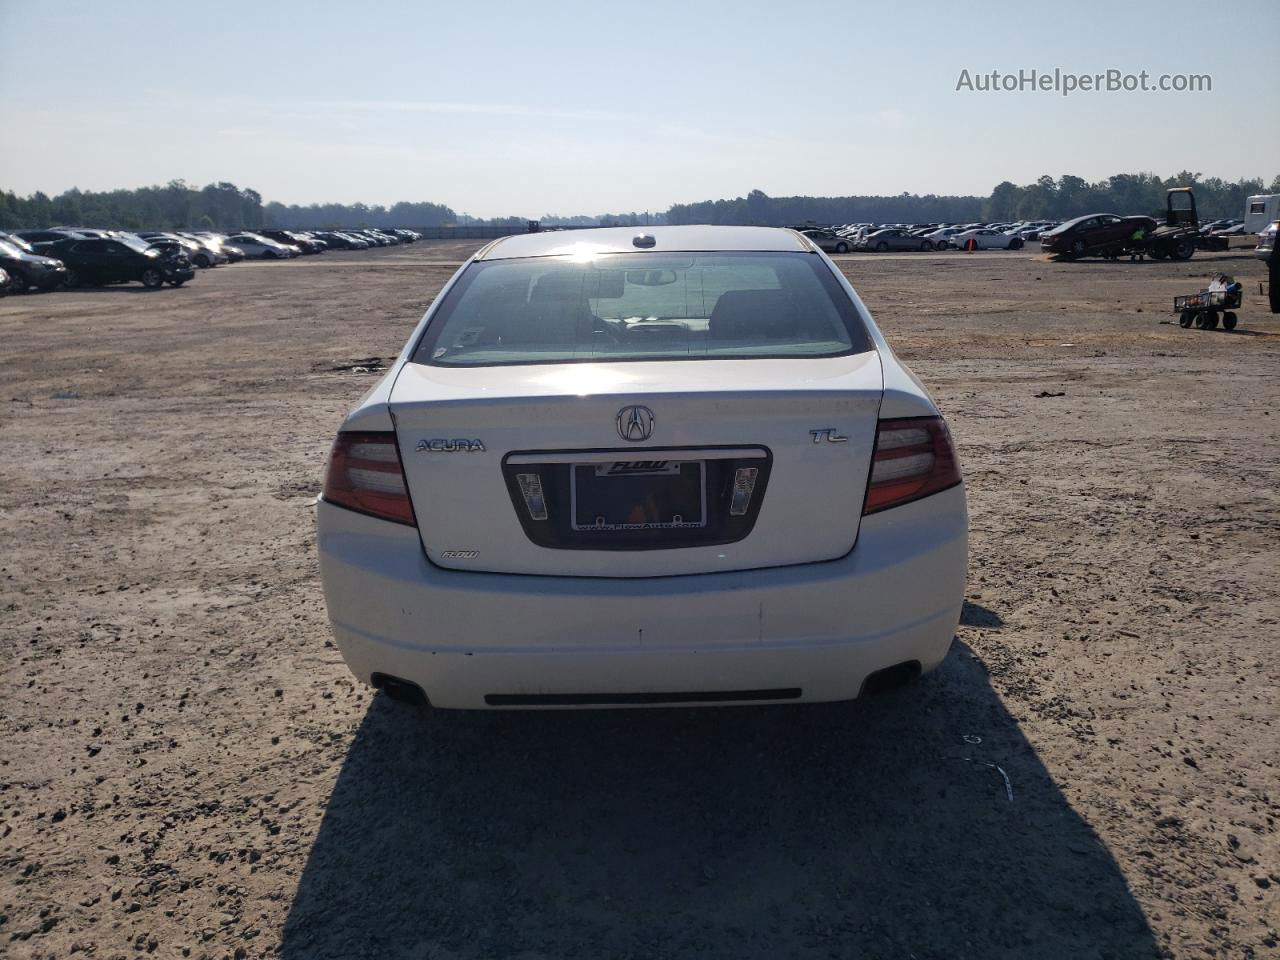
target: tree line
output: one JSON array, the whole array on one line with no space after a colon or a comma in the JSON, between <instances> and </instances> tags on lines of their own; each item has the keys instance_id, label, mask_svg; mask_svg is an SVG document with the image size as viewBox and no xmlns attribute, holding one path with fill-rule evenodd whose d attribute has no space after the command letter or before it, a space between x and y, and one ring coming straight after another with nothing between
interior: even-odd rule
<instances>
[{"instance_id":1,"label":"tree line","mask_svg":"<svg viewBox=\"0 0 1280 960\"><path fill-rule=\"evenodd\" d=\"M1076 176L1064 175L1056 180L1044 175L1034 183L1020 186L1007 181L998 184L983 205L982 219L989 221L1060 219L1096 212L1111 212L1123 215L1144 214L1162 218L1166 208L1166 193L1169 188L1188 186L1193 188L1199 219L1243 218L1246 199L1253 194L1280 193L1280 174L1273 178L1268 186L1262 178L1239 179L1233 182L1184 170L1164 180L1152 173L1120 174L1092 183Z\"/></svg>"},{"instance_id":2,"label":"tree line","mask_svg":"<svg viewBox=\"0 0 1280 960\"><path fill-rule=\"evenodd\" d=\"M97 192L72 189L53 197L40 192L22 198L10 191L0 191L0 229L41 228L58 225L113 226L127 228L184 228L236 230L264 226L262 198L256 191L221 182L198 189L176 179L167 185Z\"/></svg>"},{"instance_id":3,"label":"tree line","mask_svg":"<svg viewBox=\"0 0 1280 960\"><path fill-rule=\"evenodd\" d=\"M665 217L670 224L769 225L775 226L814 223L826 224L868 222L948 222L976 220L981 213L985 198L974 196L948 196L904 194L892 197L871 196L815 197L803 196L771 197L760 190L753 190L745 197L671 205Z\"/></svg>"},{"instance_id":4,"label":"tree line","mask_svg":"<svg viewBox=\"0 0 1280 960\"><path fill-rule=\"evenodd\" d=\"M457 223L459 218L448 205L429 202L407 202L401 201L388 207L359 203L347 205L339 204L284 205L278 202L269 202L263 208L263 226L306 229L322 229L344 227L373 227L438 226Z\"/></svg>"},{"instance_id":5,"label":"tree line","mask_svg":"<svg viewBox=\"0 0 1280 960\"><path fill-rule=\"evenodd\" d=\"M337 204L288 205L264 201L259 192L224 181L198 188L176 179L165 185L97 192L72 189L52 197L40 192L22 198L12 191L0 191L0 229L37 229L60 225L107 226L129 229L187 229L233 231L266 227L330 228L349 227L437 226L459 222L457 214L447 205L429 202L401 202L393 205Z\"/></svg>"},{"instance_id":6,"label":"tree line","mask_svg":"<svg viewBox=\"0 0 1280 960\"><path fill-rule=\"evenodd\" d=\"M547 214L543 222L578 225L689 224L694 223L779 225L812 223L1005 221L1031 219L1059 220L1093 212L1162 215L1167 188L1175 186L1193 186L1201 220L1241 216L1248 195L1280 191L1280 174L1266 186L1261 178L1227 181L1184 170L1165 180L1151 173L1119 174L1093 183L1069 174L1055 179L1047 175L1025 186L1003 181L987 197L903 194L897 196L771 197L757 189L742 197L672 205L666 212L563 216ZM488 224L521 227L527 222L522 217L475 218L435 202L400 202L392 205L338 204L288 205L264 201L257 191L223 181L198 188L176 179L166 185L98 192L72 189L51 197L39 191L23 198L11 191L0 191L0 229L36 229L59 225L113 226L124 228L234 230L274 227L313 229L349 227L428 227L461 224Z\"/></svg>"},{"instance_id":7,"label":"tree line","mask_svg":"<svg viewBox=\"0 0 1280 960\"><path fill-rule=\"evenodd\" d=\"M902 194L898 196L772 197L757 189L745 197L673 205L666 214L667 223L680 224L796 225L800 224L968 222L975 221L1060 220L1091 213L1144 214L1163 217L1167 188L1192 186L1201 220L1242 217L1247 196L1264 193L1280 193L1280 174L1267 185L1262 178L1242 179L1232 182L1190 171L1182 171L1164 180L1152 173L1118 174L1093 183L1069 174L1055 179L1047 175L1021 187L1007 180L996 186L989 197Z\"/></svg>"}]
</instances>

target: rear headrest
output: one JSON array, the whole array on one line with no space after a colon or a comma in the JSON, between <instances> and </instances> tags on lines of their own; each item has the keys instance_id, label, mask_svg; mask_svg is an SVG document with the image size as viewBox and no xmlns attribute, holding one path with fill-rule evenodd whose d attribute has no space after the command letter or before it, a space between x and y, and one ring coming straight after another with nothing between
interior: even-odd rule
<instances>
[{"instance_id":1,"label":"rear headrest","mask_svg":"<svg viewBox=\"0 0 1280 960\"><path fill-rule=\"evenodd\" d=\"M735 340L765 339L770 340L804 339L800 315L794 299L788 291L776 289L726 291L718 298L708 322L709 336L714 339Z\"/></svg>"},{"instance_id":2,"label":"rear headrest","mask_svg":"<svg viewBox=\"0 0 1280 960\"><path fill-rule=\"evenodd\" d=\"M556 273L545 274L536 281L529 297L529 303L545 303L555 301L571 303L585 300L582 275L574 273Z\"/></svg>"},{"instance_id":3,"label":"rear headrest","mask_svg":"<svg viewBox=\"0 0 1280 960\"><path fill-rule=\"evenodd\" d=\"M549 273L538 278L529 294L528 303L507 312L498 325L502 342L509 343L564 345L590 341L594 319L583 291L582 276L571 273Z\"/></svg>"}]
</instances>

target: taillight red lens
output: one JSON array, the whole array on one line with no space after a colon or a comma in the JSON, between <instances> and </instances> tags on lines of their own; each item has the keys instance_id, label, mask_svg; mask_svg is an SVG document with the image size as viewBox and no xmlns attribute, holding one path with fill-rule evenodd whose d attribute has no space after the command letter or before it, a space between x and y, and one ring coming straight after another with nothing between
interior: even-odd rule
<instances>
[{"instance_id":1,"label":"taillight red lens","mask_svg":"<svg viewBox=\"0 0 1280 960\"><path fill-rule=\"evenodd\" d=\"M323 493L325 501L376 517L410 525L416 523L408 492L394 432L339 432L331 451Z\"/></svg>"},{"instance_id":2,"label":"taillight red lens","mask_svg":"<svg viewBox=\"0 0 1280 960\"><path fill-rule=\"evenodd\" d=\"M863 511L865 515L913 501L961 483L960 471L948 428L941 417L921 417L883 420L878 422L876 443Z\"/></svg>"}]
</instances>

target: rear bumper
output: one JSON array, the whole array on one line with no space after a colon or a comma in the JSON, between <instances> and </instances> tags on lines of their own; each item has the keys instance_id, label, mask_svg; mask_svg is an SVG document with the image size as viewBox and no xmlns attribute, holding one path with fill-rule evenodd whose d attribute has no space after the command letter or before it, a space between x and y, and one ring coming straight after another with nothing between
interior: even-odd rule
<instances>
[{"instance_id":1,"label":"rear bumper","mask_svg":"<svg viewBox=\"0 0 1280 960\"><path fill-rule=\"evenodd\" d=\"M836 561L731 573L652 578L551 577L461 572L441 569L425 560L416 529L367 517L323 502L318 505L318 545L326 600L337 643L352 672L368 683L376 672L416 683L437 708L489 708L509 697L708 693L692 702L735 702L734 691L789 691L788 699L819 701L856 698L869 674L911 660L928 672L948 651L963 603L968 527L962 486L913 503L864 518L855 551Z\"/></svg>"}]
</instances>

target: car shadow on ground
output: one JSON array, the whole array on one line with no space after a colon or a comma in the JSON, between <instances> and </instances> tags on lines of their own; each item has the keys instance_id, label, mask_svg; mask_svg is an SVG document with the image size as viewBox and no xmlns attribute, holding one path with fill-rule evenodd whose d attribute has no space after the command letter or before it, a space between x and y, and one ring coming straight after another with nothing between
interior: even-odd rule
<instances>
[{"instance_id":1,"label":"car shadow on ground","mask_svg":"<svg viewBox=\"0 0 1280 960\"><path fill-rule=\"evenodd\" d=\"M284 958L348 957L931 957L1139 958L1159 955L1154 938L1115 861L1056 786L988 683L983 665L958 641L943 666L915 687L848 704L735 709L541 713L420 713L380 696L374 699L341 770L285 924Z\"/></svg>"},{"instance_id":2,"label":"car shadow on ground","mask_svg":"<svg viewBox=\"0 0 1280 960\"><path fill-rule=\"evenodd\" d=\"M106 284L97 286L85 285L81 286L60 288L56 291L59 296L71 296L79 294L125 293L136 294L154 294L164 290L170 291L178 289L167 283L163 287L155 288L148 288L139 284ZM184 281L184 285L190 281Z\"/></svg>"},{"instance_id":3,"label":"car shadow on ground","mask_svg":"<svg viewBox=\"0 0 1280 960\"><path fill-rule=\"evenodd\" d=\"M1001 629L1004 625L1004 620L998 613L982 605L966 600L963 604L960 621L961 625L972 627L990 629Z\"/></svg>"},{"instance_id":4,"label":"car shadow on ground","mask_svg":"<svg viewBox=\"0 0 1280 960\"><path fill-rule=\"evenodd\" d=\"M1077 267L1098 267L1111 269L1126 268L1140 268L1154 271L1165 270L1180 264L1203 268L1206 276L1223 271L1222 267L1230 262L1249 262L1262 263L1253 254L1251 248L1242 251L1224 252L1216 252L1212 260L1207 259L1178 261L1167 258L1163 260L1148 256L1138 260L1132 260L1127 253L1114 258L1092 255L1075 258L1060 254L1039 254L1047 262Z\"/></svg>"}]
</instances>

